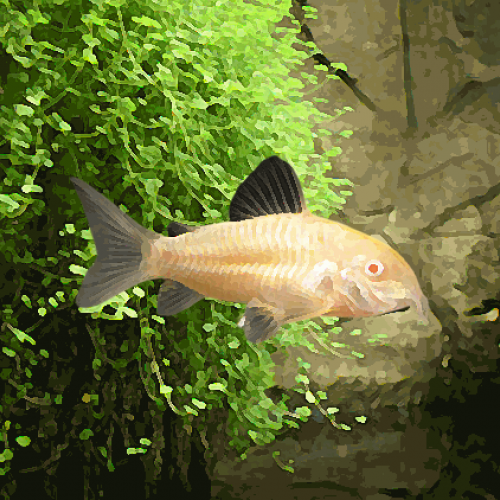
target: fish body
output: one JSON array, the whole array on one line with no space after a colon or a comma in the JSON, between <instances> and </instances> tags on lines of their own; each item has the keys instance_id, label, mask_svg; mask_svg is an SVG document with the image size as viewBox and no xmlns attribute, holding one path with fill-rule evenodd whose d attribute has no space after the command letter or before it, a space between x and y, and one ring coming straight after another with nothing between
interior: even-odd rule
<instances>
[{"instance_id":1,"label":"fish body","mask_svg":"<svg viewBox=\"0 0 500 500\"><path fill-rule=\"evenodd\" d=\"M203 226L188 226L173 222L167 227L168 237L143 228L103 196L79 179L71 178L83 204L97 248L97 260L86 275L77 298L79 307L94 306L143 281L160 278L165 279L158 296L158 314L173 315L189 307L205 297L248 304L240 324L250 342L262 341L276 334L283 324L324 315L343 317L359 317L385 314L415 306L422 321L427 322L428 304L415 275L402 256L385 243L340 223L315 216L307 210L300 183L292 167L276 156L263 161L238 188L230 206L230 221Z\"/></svg>"}]
</instances>

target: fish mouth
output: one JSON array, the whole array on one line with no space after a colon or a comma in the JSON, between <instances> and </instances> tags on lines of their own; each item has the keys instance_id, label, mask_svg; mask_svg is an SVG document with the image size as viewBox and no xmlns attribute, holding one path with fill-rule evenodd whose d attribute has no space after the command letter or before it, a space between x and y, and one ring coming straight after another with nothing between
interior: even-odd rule
<instances>
[{"instance_id":1,"label":"fish mouth","mask_svg":"<svg viewBox=\"0 0 500 500\"><path fill-rule=\"evenodd\" d=\"M401 312L406 311L411 308L409 307L411 306L406 306L401 308L400 308L384 313L380 314L380 316L388 314L391 314L397 312Z\"/></svg>"},{"instance_id":2,"label":"fish mouth","mask_svg":"<svg viewBox=\"0 0 500 500\"><path fill-rule=\"evenodd\" d=\"M406 311L410 309L410 306L406 306L397 309L376 315L377 316L381 316L398 312L402 312ZM339 319L343 322L347 322L352 320L356 318L352 317L348 316L349 317L339 317Z\"/></svg>"}]
</instances>

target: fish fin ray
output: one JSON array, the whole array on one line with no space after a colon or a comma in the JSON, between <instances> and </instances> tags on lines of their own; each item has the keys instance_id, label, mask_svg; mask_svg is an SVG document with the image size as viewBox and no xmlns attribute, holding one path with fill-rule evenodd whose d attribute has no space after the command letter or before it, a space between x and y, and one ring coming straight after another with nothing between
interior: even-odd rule
<instances>
[{"instance_id":1,"label":"fish fin ray","mask_svg":"<svg viewBox=\"0 0 500 500\"><path fill-rule=\"evenodd\" d=\"M254 307L247 307L245 314L241 321L247 340L254 343L260 342L268 339L276 334L281 326L281 324L275 317L271 311L262 308Z\"/></svg>"},{"instance_id":2,"label":"fish fin ray","mask_svg":"<svg viewBox=\"0 0 500 500\"><path fill-rule=\"evenodd\" d=\"M133 286L152 278L145 268L145 263L150 255L152 242L162 236L143 227L122 211L108 199L85 182L75 177L71 178L86 215L97 250L97 258L92 267L87 271L76 299L77 306L85 308L92 307L102 303Z\"/></svg>"},{"instance_id":3,"label":"fish fin ray","mask_svg":"<svg viewBox=\"0 0 500 500\"><path fill-rule=\"evenodd\" d=\"M158 296L158 304L157 311L160 316L169 316L174 315L190 307L205 297L205 296L197 292L178 282L171 280L166 280L160 288Z\"/></svg>"},{"instance_id":4,"label":"fish fin ray","mask_svg":"<svg viewBox=\"0 0 500 500\"><path fill-rule=\"evenodd\" d=\"M284 310L262 302L255 297L247 305L245 313L238 323L239 327L243 328L247 340L254 343L261 342L270 338L276 334L283 323L282 319L284 315Z\"/></svg>"},{"instance_id":5,"label":"fish fin ray","mask_svg":"<svg viewBox=\"0 0 500 500\"><path fill-rule=\"evenodd\" d=\"M262 161L259 165L245 180L238 188L230 204L230 220L234 222L272 214L291 213L300 213L306 211L306 204L301 185L297 175L290 164L276 156L272 156Z\"/></svg>"},{"instance_id":6,"label":"fish fin ray","mask_svg":"<svg viewBox=\"0 0 500 500\"><path fill-rule=\"evenodd\" d=\"M170 223L167 227L167 232L169 237L176 237L182 234L195 231L197 230L199 226L191 226L179 223L174 221Z\"/></svg>"},{"instance_id":7,"label":"fish fin ray","mask_svg":"<svg viewBox=\"0 0 500 500\"><path fill-rule=\"evenodd\" d=\"M324 315L331 311L331 305L319 304L312 305L308 308L302 308L286 311L269 305L265 305L256 300L252 300L247 306L245 313L238 323L238 326L244 329L245 335L249 341L256 343L266 340L277 334L279 330L284 324L310 319Z\"/></svg>"}]
</instances>

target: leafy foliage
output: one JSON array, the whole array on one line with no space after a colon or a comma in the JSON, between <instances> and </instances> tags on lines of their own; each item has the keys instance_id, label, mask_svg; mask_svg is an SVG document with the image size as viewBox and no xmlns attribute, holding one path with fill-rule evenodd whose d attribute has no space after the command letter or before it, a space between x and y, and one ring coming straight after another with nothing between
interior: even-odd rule
<instances>
[{"instance_id":1,"label":"leafy foliage","mask_svg":"<svg viewBox=\"0 0 500 500\"><path fill-rule=\"evenodd\" d=\"M241 453L252 442L269 443L285 426L296 426L283 400L275 403L264 393L274 385L270 352L281 347L278 340L259 347L249 346L235 325L239 306L206 301L166 321L156 315L157 298L150 281L78 316L73 304L82 276L90 266L96 250L75 192L69 186L70 174L83 179L117 203L121 204L138 223L161 232L172 219L183 223L219 223L227 215L229 200L237 187L262 159L276 153L292 163L303 180L310 209L326 217L344 201L334 190L349 183L324 177L329 157L339 152L333 147L323 157L315 154L313 124L330 119L302 97L303 82L288 75L308 55L291 48L299 29L283 29L279 39L268 35L287 12L285 1L252 4L242 1L193 0L192 2L41 0L35 4L0 1L0 57L9 74L0 74L0 263L7 281L1 291L1 336L5 358L0 375L9 388L2 395L3 412L24 398L50 409L44 430L51 435L65 387L74 384L74 371L67 360L93 349L81 339L90 337L95 353L94 361L83 358L79 385L84 388L76 435L82 441L99 439L96 426L105 429L110 415L121 410L109 392L129 380L128 390L142 392L132 374L139 367L143 388L154 403L153 414L170 408L183 417L184 428L210 432L206 415L225 408L230 445ZM10 455L4 456L4 474L12 457L8 437L13 431L8 419L1 430ZM20 446L29 446L28 428L15 437ZM111 452L97 446L112 470ZM44 387L45 376L54 382ZM134 329L139 324L140 342Z\"/></svg>"}]
</instances>

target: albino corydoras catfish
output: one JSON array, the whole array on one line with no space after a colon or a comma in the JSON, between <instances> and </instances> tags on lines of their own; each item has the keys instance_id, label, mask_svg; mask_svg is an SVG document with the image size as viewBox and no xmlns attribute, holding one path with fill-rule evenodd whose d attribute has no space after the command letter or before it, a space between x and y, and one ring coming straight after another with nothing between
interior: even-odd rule
<instances>
[{"instance_id":1,"label":"albino corydoras catfish","mask_svg":"<svg viewBox=\"0 0 500 500\"><path fill-rule=\"evenodd\" d=\"M79 307L95 306L144 281L160 278L165 279L158 294L158 314L166 316L177 314L205 297L232 302L247 303L246 311L237 326L243 327L247 340L260 342L276 334L283 324L324 315L343 317L358 317L379 315L402 310L414 305L421 319L427 323L428 303L411 268L402 257L388 245L343 224L313 215L307 209L299 179L291 166L274 155L263 161L238 188L230 204L230 221L203 226L189 226L174 222L167 227L169 238L142 227L101 194L80 179L71 178L86 214L97 249L97 259L85 276L76 300Z\"/></svg>"}]
</instances>

